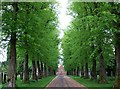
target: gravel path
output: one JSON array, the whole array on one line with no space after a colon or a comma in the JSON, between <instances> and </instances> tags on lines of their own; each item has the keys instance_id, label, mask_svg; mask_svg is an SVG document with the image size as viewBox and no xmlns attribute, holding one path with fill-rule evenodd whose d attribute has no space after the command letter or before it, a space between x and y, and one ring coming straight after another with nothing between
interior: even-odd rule
<instances>
[{"instance_id":1,"label":"gravel path","mask_svg":"<svg viewBox=\"0 0 120 89\"><path fill-rule=\"evenodd\" d=\"M61 75L59 75L55 77L49 85L48 83L48 86L44 89L88 89L86 87L80 84L74 80L67 76Z\"/></svg>"}]
</instances>

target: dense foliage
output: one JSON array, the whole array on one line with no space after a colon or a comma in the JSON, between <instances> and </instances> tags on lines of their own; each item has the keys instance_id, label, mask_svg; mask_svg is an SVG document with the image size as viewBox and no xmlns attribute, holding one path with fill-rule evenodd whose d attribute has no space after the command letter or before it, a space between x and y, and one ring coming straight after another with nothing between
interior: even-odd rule
<instances>
[{"instance_id":1,"label":"dense foliage","mask_svg":"<svg viewBox=\"0 0 120 89\"><path fill-rule=\"evenodd\" d=\"M88 78L89 76L89 71L92 79L96 79L97 73L98 70L99 72L99 83L103 83L107 82L106 73L107 70L107 75L112 76L116 75L115 74L115 69L116 65L115 61L118 60L120 60L119 58L115 60L117 54L115 52L115 46L118 45L120 35L115 36L115 33L119 34L120 32L120 27L116 24L119 24L120 16L120 15L118 16L120 9L120 4L118 3L107 3L87 2L73 2L70 8L71 9L70 12L71 14L74 18L69 27L67 31L65 31L65 35L63 39L63 44L62 46L64 50L63 51L64 61L65 67L69 74L71 71L73 75L74 74L76 73L76 70L78 74L80 69L81 71L81 76L85 76L85 78Z\"/></svg>"},{"instance_id":2,"label":"dense foliage","mask_svg":"<svg viewBox=\"0 0 120 89\"><path fill-rule=\"evenodd\" d=\"M7 62L3 63L3 70L8 73L7 80L7 87L16 87L17 75L20 75L20 79L25 83L29 83L30 78L35 81L44 77L44 76L56 74L55 73L57 66L59 54L58 44L62 42L63 53L64 65L66 70L68 74L77 75L77 76L82 75L80 76L86 78L90 78L93 80L98 80L99 83L107 83L107 76L116 77L114 87L120 87L120 3L114 2L110 2L108 3L104 2L98 3L100 2L72 2L72 3L69 9L70 14L73 16L73 20L68 28L65 32L65 34L61 42L58 37L59 31L58 33L57 27L58 21L56 12L55 8L56 8L55 3L47 2L39 2L35 3L31 2L3 2L1 11L2 15L2 30L0 27L0 47L7 48ZM9 66L4 66L7 64Z\"/></svg>"},{"instance_id":3,"label":"dense foliage","mask_svg":"<svg viewBox=\"0 0 120 89\"><path fill-rule=\"evenodd\" d=\"M31 2L3 2L2 5L2 24L1 37L2 37L1 41L1 45L3 45L7 46L8 50L8 80L11 80L13 84L12 87L14 87L15 82L15 78L14 74L19 73L20 75L21 71L24 75L24 83L28 83L29 81L29 70L32 70L32 79L36 79L36 75L37 69L39 73L39 77L43 75L43 74L47 75L46 72L50 72L50 70L55 71L57 68L58 54L59 56L58 45L59 41L58 36L58 31L56 27L58 22L57 19L57 17L54 8L54 4L56 3L44 2L35 3ZM8 41L8 43L7 44L3 44L4 41ZM44 69L44 73L40 73L43 72L43 68ZM38 69L37 68L38 65Z\"/></svg>"}]
</instances>

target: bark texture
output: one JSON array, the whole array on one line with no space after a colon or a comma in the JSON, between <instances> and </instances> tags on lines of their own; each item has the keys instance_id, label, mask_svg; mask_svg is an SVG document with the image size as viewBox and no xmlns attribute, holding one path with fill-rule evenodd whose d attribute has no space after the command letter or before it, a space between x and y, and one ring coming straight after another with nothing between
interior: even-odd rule
<instances>
[{"instance_id":1,"label":"bark texture","mask_svg":"<svg viewBox=\"0 0 120 89\"><path fill-rule=\"evenodd\" d=\"M99 55L99 83L107 83L107 82L106 75L107 77L105 69L103 56L102 53L102 49L100 47L98 51Z\"/></svg>"},{"instance_id":2,"label":"bark texture","mask_svg":"<svg viewBox=\"0 0 120 89\"><path fill-rule=\"evenodd\" d=\"M47 67L48 66L44 65L44 76L47 76Z\"/></svg>"},{"instance_id":3,"label":"bark texture","mask_svg":"<svg viewBox=\"0 0 120 89\"><path fill-rule=\"evenodd\" d=\"M29 75L28 62L28 52L26 50L25 54L24 65L24 71L23 75L24 73L23 77L24 75L23 79L24 83L29 83Z\"/></svg>"},{"instance_id":4,"label":"bark texture","mask_svg":"<svg viewBox=\"0 0 120 89\"><path fill-rule=\"evenodd\" d=\"M38 71L38 78L41 79L42 78L41 74L42 76L42 71L41 70L39 61L37 61L37 65Z\"/></svg>"},{"instance_id":5,"label":"bark texture","mask_svg":"<svg viewBox=\"0 0 120 89\"><path fill-rule=\"evenodd\" d=\"M0 70L0 84L4 83L3 82L3 74Z\"/></svg>"},{"instance_id":6,"label":"bark texture","mask_svg":"<svg viewBox=\"0 0 120 89\"><path fill-rule=\"evenodd\" d=\"M81 78L85 77L84 76L84 66L82 64L81 71Z\"/></svg>"},{"instance_id":7,"label":"bark texture","mask_svg":"<svg viewBox=\"0 0 120 89\"><path fill-rule=\"evenodd\" d=\"M5 72L4 75L4 81L2 82L6 83L7 81L6 82L7 78L7 74Z\"/></svg>"},{"instance_id":8,"label":"bark texture","mask_svg":"<svg viewBox=\"0 0 120 89\"><path fill-rule=\"evenodd\" d=\"M21 69L20 74L20 79L23 80L23 74L24 70L23 72L24 68L24 62L22 62L20 66Z\"/></svg>"},{"instance_id":9,"label":"bark texture","mask_svg":"<svg viewBox=\"0 0 120 89\"><path fill-rule=\"evenodd\" d=\"M120 88L120 42L118 45L117 43L115 48L116 54L116 77L114 86L118 88ZM119 39L120 39L120 38L119 37Z\"/></svg>"},{"instance_id":10,"label":"bark texture","mask_svg":"<svg viewBox=\"0 0 120 89\"><path fill-rule=\"evenodd\" d=\"M8 76L7 87L15 87L16 85L15 76L16 78L16 33L14 32L11 33L10 47L10 59L8 61L8 67L9 65L8 70Z\"/></svg>"},{"instance_id":11,"label":"bark texture","mask_svg":"<svg viewBox=\"0 0 120 89\"><path fill-rule=\"evenodd\" d=\"M44 76L43 69L44 71L42 60L41 63L41 74L42 78Z\"/></svg>"},{"instance_id":12,"label":"bark texture","mask_svg":"<svg viewBox=\"0 0 120 89\"><path fill-rule=\"evenodd\" d=\"M36 62L34 61L32 61L32 80L37 80L36 69Z\"/></svg>"},{"instance_id":13,"label":"bark texture","mask_svg":"<svg viewBox=\"0 0 120 89\"><path fill-rule=\"evenodd\" d=\"M88 69L88 62L86 62L85 67L85 78L88 79L89 78Z\"/></svg>"},{"instance_id":14,"label":"bark texture","mask_svg":"<svg viewBox=\"0 0 120 89\"><path fill-rule=\"evenodd\" d=\"M23 72L21 72L20 75L20 79L23 80Z\"/></svg>"},{"instance_id":15,"label":"bark texture","mask_svg":"<svg viewBox=\"0 0 120 89\"><path fill-rule=\"evenodd\" d=\"M77 76L79 76L80 69L81 68L77 67Z\"/></svg>"},{"instance_id":16,"label":"bark texture","mask_svg":"<svg viewBox=\"0 0 120 89\"><path fill-rule=\"evenodd\" d=\"M96 62L95 58L93 58L92 65L91 78L92 80L96 80L97 79L96 68Z\"/></svg>"},{"instance_id":17,"label":"bark texture","mask_svg":"<svg viewBox=\"0 0 120 89\"><path fill-rule=\"evenodd\" d=\"M10 45L10 59L8 61L8 76L7 83L7 87L14 87L15 89L16 85L16 79L15 81L16 73L16 23L17 17L18 7L18 3L17 2L13 2L13 13L14 25L12 33L11 31Z\"/></svg>"}]
</instances>

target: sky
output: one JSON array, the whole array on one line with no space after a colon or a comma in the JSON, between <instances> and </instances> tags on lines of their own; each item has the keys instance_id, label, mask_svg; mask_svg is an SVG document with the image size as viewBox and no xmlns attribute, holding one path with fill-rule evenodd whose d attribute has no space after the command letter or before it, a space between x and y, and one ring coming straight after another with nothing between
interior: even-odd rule
<instances>
[{"instance_id":1,"label":"sky","mask_svg":"<svg viewBox=\"0 0 120 89\"><path fill-rule=\"evenodd\" d=\"M58 10L59 14L58 15L59 24L59 28L58 28L60 32L59 37L60 38L62 39L64 35L64 30L68 28L67 27L72 19L72 17L71 16L67 14L68 6L68 0L58 0L58 1L60 4ZM60 42L58 46L60 54L62 54L63 49L61 47L62 42ZM58 59L59 61L58 67L61 67L59 66L63 64L63 60L62 59ZM61 58L64 58L62 57L64 56L60 55Z\"/></svg>"},{"instance_id":2,"label":"sky","mask_svg":"<svg viewBox=\"0 0 120 89\"><path fill-rule=\"evenodd\" d=\"M57 0L60 4L58 9L59 15L58 13L59 26L60 34L59 38L62 38L64 35L64 29L66 29L70 22L72 18L70 15L67 15L68 4L68 0Z\"/></svg>"},{"instance_id":3,"label":"sky","mask_svg":"<svg viewBox=\"0 0 120 89\"><path fill-rule=\"evenodd\" d=\"M6 49L4 49L0 48L0 62L6 61L7 57L6 56L7 53L5 52L7 52Z\"/></svg>"},{"instance_id":4,"label":"sky","mask_svg":"<svg viewBox=\"0 0 120 89\"><path fill-rule=\"evenodd\" d=\"M6 49L4 49L0 47L0 62L6 61L7 57L6 55L7 53ZM0 30L0 41L2 39L1 32Z\"/></svg>"},{"instance_id":5,"label":"sky","mask_svg":"<svg viewBox=\"0 0 120 89\"><path fill-rule=\"evenodd\" d=\"M70 15L67 15L68 1L69 0L56 0L60 3L58 9L59 10L57 10L59 14L58 15L59 25L58 30L60 31L59 38L63 38L64 34L64 29L66 29L70 22L72 18ZM6 61L7 57L6 56L7 52L6 49L4 49L0 48L0 62ZM59 45L60 52L61 54L63 49L61 49L61 42Z\"/></svg>"}]
</instances>

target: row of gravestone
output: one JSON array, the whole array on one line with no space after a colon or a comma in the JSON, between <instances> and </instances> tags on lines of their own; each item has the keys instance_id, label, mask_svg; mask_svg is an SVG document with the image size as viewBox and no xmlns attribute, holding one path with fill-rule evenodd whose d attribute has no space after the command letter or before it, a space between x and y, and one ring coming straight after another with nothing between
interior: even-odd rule
<instances>
[{"instance_id":1,"label":"row of gravestone","mask_svg":"<svg viewBox=\"0 0 120 89\"><path fill-rule=\"evenodd\" d=\"M3 72L0 72L0 84L2 84L6 83L7 79L7 73Z\"/></svg>"}]
</instances>

